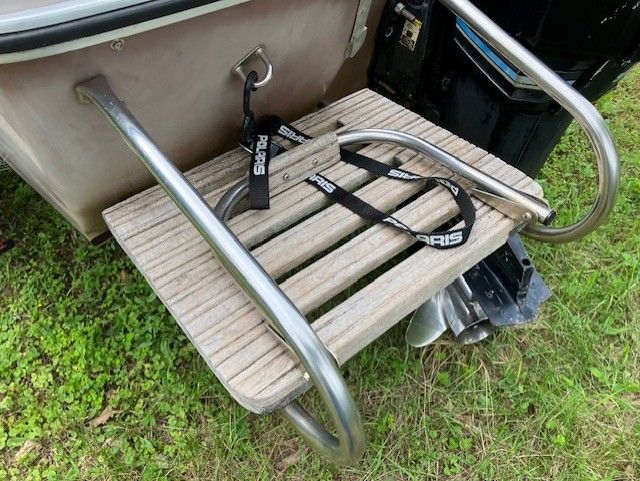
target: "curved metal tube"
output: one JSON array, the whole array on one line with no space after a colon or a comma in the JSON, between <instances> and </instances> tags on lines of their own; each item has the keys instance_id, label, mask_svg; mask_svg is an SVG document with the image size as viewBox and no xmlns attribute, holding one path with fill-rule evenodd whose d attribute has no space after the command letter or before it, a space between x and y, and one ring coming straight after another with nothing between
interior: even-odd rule
<instances>
[{"instance_id":1,"label":"curved metal tube","mask_svg":"<svg viewBox=\"0 0 640 481\"><path fill-rule=\"evenodd\" d=\"M453 172L470 180L486 191L517 203L536 215L536 221L546 224L550 223L555 216L555 212L544 202L512 187L464 162L429 142L411 134L393 130L377 129L364 129L353 131L347 131L336 134L339 147L346 147L350 145L377 142L390 143L423 153ZM242 197L248 194L248 178L240 181L229 190L220 200L216 208L217 215L226 220L232 209Z\"/></svg>"},{"instance_id":2,"label":"curved metal tube","mask_svg":"<svg viewBox=\"0 0 640 481\"><path fill-rule=\"evenodd\" d=\"M529 77L549 95L570 113L583 128L596 152L599 176L597 197L590 211L579 222L566 227L552 228L530 224L523 232L529 237L545 242L560 243L578 240L593 231L603 223L614 206L618 191L620 177L618 156L607 125L595 107L577 91L502 29L468 0L439 0L444 5L463 20L482 38Z\"/></svg>"},{"instance_id":3,"label":"curved metal tube","mask_svg":"<svg viewBox=\"0 0 640 481\"><path fill-rule=\"evenodd\" d=\"M334 452L340 450L340 441L320 424L295 399L282 409L283 414L294 426L302 438L314 449L321 452L328 450ZM239 201L249 193L249 179L245 178L234 185L220 200L214 209L217 216L225 221L228 220L232 210ZM340 406L346 400L337 398L333 401Z\"/></svg>"},{"instance_id":4,"label":"curved metal tube","mask_svg":"<svg viewBox=\"0 0 640 481\"><path fill-rule=\"evenodd\" d=\"M535 214L537 222L548 224L555 218L555 212L546 204L540 200L516 189L464 162L427 141L411 134L392 130L378 129L364 129L362 130L341 132L337 134L338 144L342 147L354 144L377 142L390 143L423 153L453 172L473 182L484 190L519 204Z\"/></svg>"},{"instance_id":5,"label":"curved metal tube","mask_svg":"<svg viewBox=\"0 0 640 481\"><path fill-rule=\"evenodd\" d=\"M244 178L238 182L221 197L214 209L214 211L224 222L228 221L230 214L239 201L249 193L249 178Z\"/></svg>"},{"instance_id":6,"label":"curved metal tube","mask_svg":"<svg viewBox=\"0 0 640 481\"><path fill-rule=\"evenodd\" d=\"M105 116L131 149L208 243L218 259L297 355L319 392L329 411L337 432L337 438L327 432L323 438L310 441L315 448L336 463L349 464L356 462L363 454L365 442L363 425L356 405L334 360L301 313L275 282L212 209L200 194L166 156L111 89L105 77L99 76L77 86L76 91L81 101L94 103ZM298 424L294 422L304 438L311 433L320 434L308 426Z\"/></svg>"}]
</instances>

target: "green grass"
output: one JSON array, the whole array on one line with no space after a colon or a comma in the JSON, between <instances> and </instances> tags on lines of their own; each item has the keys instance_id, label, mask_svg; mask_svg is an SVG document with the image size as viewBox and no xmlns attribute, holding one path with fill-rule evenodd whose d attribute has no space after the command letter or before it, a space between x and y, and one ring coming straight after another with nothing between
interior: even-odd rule
<instances>
[{"instance_id":1,"label":"green grass","mask_svg":"<svg viewBox=\"0 0 640 481\"><path fill-rule=\"evenodd\" d=\"M617 209L607 225L581 243L555 247L528 242L531 255L555 293L536 324L503 332L481 345L461 349L448 340L425 350L409 349L403 342L404 323L393 329L346 366L344 371L365 420L369 443L364 461L357 468L335 469L303 446L280 416L250 415L232 401L114 241L95 248L81 238L25 184L9 173L0 174L0 228L20 242L14 250L0 258L0 480L155 479L368 479L625 480L640 479L640 259L640 72L638 68L598 105L612 128L622 158L623 184ZM571 222L588 203L594 191L585 187L594 175L589 146L576 127L571 127L543 175L548 196L561 212L559 222ZM103 424L93 428L90 422L109 405L115 413ZM319 409L317 396L309 394L304 402Z\"/></svg>"}]
</instances>

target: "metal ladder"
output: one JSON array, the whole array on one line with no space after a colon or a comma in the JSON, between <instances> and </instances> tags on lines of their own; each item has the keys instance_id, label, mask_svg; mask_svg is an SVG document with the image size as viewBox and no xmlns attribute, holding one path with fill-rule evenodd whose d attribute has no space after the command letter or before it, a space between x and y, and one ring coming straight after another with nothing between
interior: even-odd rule
<instances>
[{"instance_id":1,"label":"metal ladder","mask_svg":"<svg viewBox=\"0 0 640 481\"><path fill-rule=\"evenodd\" d=\"M297 356L320 394L331 416L336 434L332 434L295 400L283 408L283 413L311 447L337 464L353 464L361 458L365 447L365 436L360 414L335 361L306 321L304 316L225 224L226 217L231 208L248 191L245 180L228 192L214 211L162 151L110 88L104 77L97 77L75 87L81 101L94 103L122 136L127 144L211 247L215 255ZM615 202L619 181L619 164L613 141L604 120L590 103L467 0L439 0L447 7L466 22L487 42L528 76L575 117L587 134L597 154L599 181L598 195L589 213L574 225L558 228L546 226L553 218L553 209L484 174L478 172L419 138L398 132L379 130L367 130L348 132L338 135L340 146L370 142L385 142L403 146L432 156L455 172L466 177L486 191L519 204L532 213L531 222L524 231L527 236L544 242L559 243L578 240L594 230L606 219Z\"/></svg>"}]
</instances>

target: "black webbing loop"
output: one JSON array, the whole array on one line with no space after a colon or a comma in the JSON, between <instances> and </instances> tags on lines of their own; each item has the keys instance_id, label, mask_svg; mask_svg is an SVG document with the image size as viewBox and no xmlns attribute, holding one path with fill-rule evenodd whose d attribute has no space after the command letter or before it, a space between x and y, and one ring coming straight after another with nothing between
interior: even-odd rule
<instances>
[{"instance_id":1,"label":"black webbing loop","mask_svg":"<svg viewBox=\"0 0 640 481\"><path fill-rule=\"evenodd\" d=\"M243 124L241 130L241 144L249 147L253 137L255 126L255 115L251 109L251 93L257 90L254 86L258 79L258 75L256 71L250 71L246 78L243 93L243 111L244 115Z\"/></svg>"},{"instance_id":2,"label":"black webbing loop","mask_svg":"<svg viewBox=\"0 0 640 481\"><path fill-rule=\"evenodd\" d=\"M269 209L269 165L272 157L279 154L284 150L279 147L273 149L272 137L276 135L299 144L305 143L311 138L288 124L278 116L271 116L257 123L252 140L252 156L249 179L250 203L252 209L264 210Z\"/></svg>"},{"instance_id":3,"label":"black webbing loop","mask_svg":"<svg viewBox=\"0 0 640 481\"><path fill-rule=\"evenodd\" d=\"M269 165L271 158L271 153L272 135L270 118L267 121L259 123L254 132L252 143L252 155L249 179L249 187L251 208L264 210L269 208Z\"/></svg>"}]
</instances>

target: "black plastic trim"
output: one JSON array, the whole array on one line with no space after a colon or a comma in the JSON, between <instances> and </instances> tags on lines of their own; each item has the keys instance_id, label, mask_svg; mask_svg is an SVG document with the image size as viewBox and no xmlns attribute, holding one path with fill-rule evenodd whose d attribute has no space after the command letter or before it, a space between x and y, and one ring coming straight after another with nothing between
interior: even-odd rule
<instances>
[{"instance_id":1,"label":"black plastic trim","mask_svg":"<svg viewBox=\"0 0 640 481\"><path fill-rule=\"evenodd\" d=\"M216 3L221 0L153 0L148 2L60 24L19 32L0 34L0 54L17 53L50 46L108 32L117 29L141 23L209 4Z\"/></svg>"}]
</instances>

